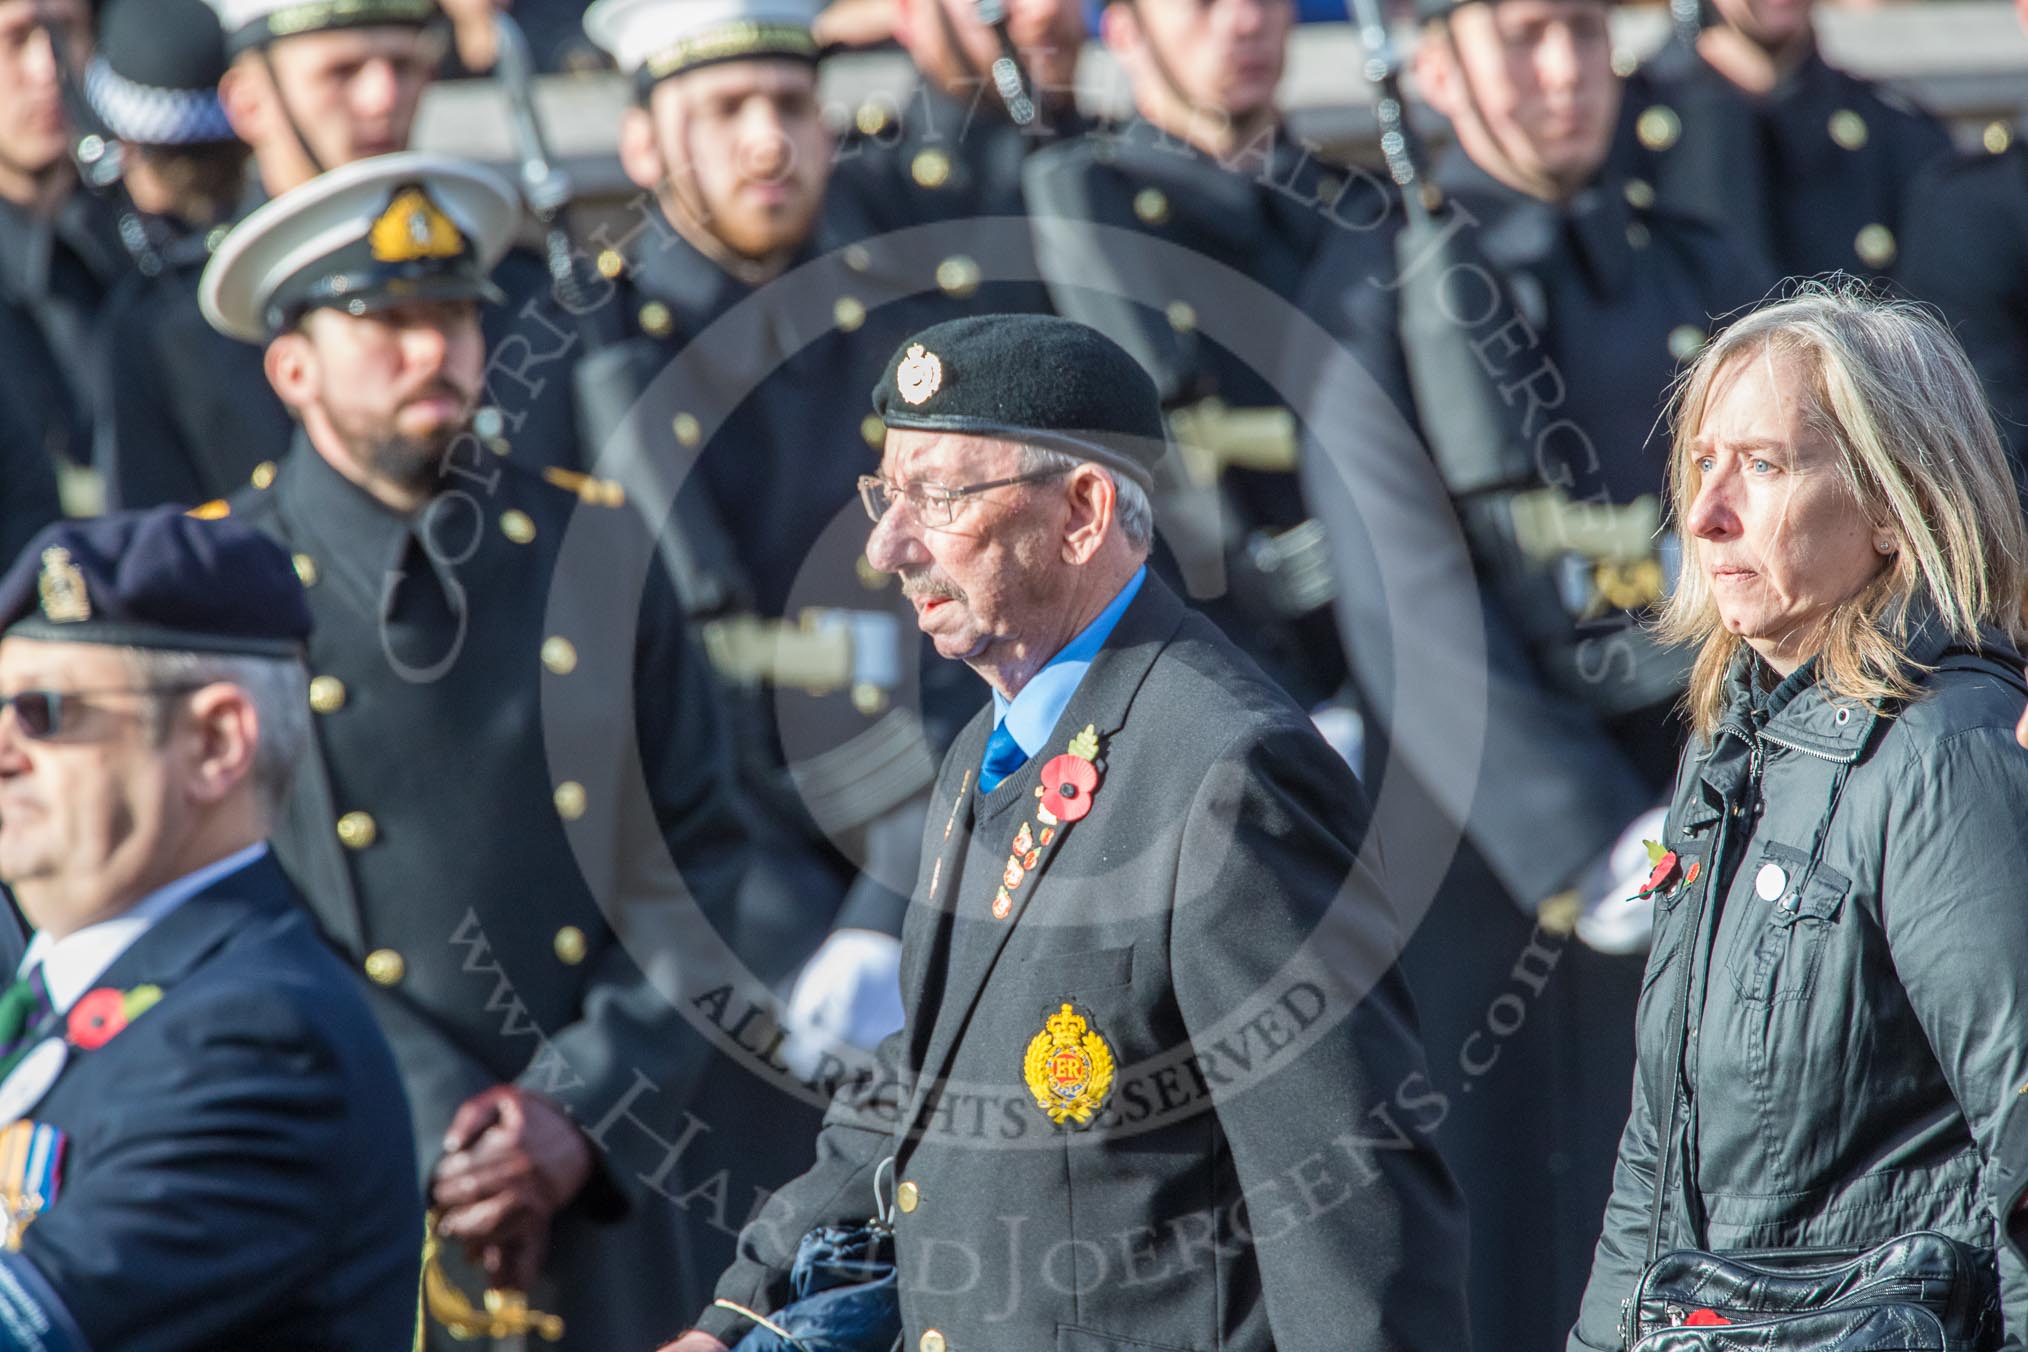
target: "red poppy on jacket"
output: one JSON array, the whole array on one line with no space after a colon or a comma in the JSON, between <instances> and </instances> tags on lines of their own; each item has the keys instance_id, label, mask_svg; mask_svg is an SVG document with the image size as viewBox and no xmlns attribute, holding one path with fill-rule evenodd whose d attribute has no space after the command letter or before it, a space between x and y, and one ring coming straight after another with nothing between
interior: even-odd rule
<instances>
[{"instance_id":1,"label":"red poppy on jacket","mask_svg":"<svg viewBox=\"0 0 2028 1352\"><path fill-rule=\"evenodd\" d=\"M124 993L111 988L98 988L82 996L69 1012L66 1029L68 1040L81 1050L94 1050L104 1045L124 1029L127 1023Z\"/></svg>"},{"instance_id":2,"label":"red poppy on jacket","mask_svg":"<svg viewBox=\"0 0 2028 1352\"><path fill-rule=\"evenodd\" d=\"M1042 806L1054 816L1066 822L1076 822L1089 812L1100 777L1092 761L1067 753L1054 757L1042 770Z\"/></svg>"}]
</instances>

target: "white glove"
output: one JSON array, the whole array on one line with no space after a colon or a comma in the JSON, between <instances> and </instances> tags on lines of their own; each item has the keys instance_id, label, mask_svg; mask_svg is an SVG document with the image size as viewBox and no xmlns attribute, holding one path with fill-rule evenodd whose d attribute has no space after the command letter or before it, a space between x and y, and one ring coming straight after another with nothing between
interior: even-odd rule
<instances>
[{"instance_id":1,"label":"white glove","mask_svg":"<svg viewBox=\"0 0 2028 1352\"><path fill-rule=\"evenodd\" d=\"M788 999L783 1021L790 1036L781 1055L800 1074L811 1075L830 1046L841 1041L869 1051L904 1024L904 1014L899 983L901 943L891 936L871 930L843 929L832 932L797 976Z\"/></svg>"},{"instance_id":2,"label":"white glove","mask_svg":"<svg viewBox=\"0 0 2028 1352\"><path fill-rule=\"evenodd\" d=\"M1652 939L1654 898L1638 896L1653 868L1644 842L1663 838L1667 809L1658 806L1640 815L1626 828L1600 862L1589 871L1580 891L1582 909L1575 926L1578 937L1592 949L1608 954L1628 955L1646 952Z\"/></svg>"}]
</instances>

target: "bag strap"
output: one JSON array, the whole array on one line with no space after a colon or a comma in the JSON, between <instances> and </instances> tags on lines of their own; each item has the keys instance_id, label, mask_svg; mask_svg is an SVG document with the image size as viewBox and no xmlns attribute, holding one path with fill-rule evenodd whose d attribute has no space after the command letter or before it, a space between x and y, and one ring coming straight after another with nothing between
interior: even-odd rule
<instances>
[{"instance_id":1,"label":"bag strap","mask_svg":"<svg viewBox=\"0 0 2028 1352\"><path fill-rule=\"evenodd\" d=\"M1683 965L1667 1035L1671 1053L1671 1071L1659 1088L1650 1087L1651 1112L1659 1122L1662 1117L1653 1095L1662 1091L1668 1094L1667 1128L1657 1139L1658 1161L1652 1198L1646 1262L1652 1265L1659 1256L1663 1206L1672 1168L1679 1154L1677 1137L1682 1099L1682 1082L1687 1060L1687 1023L1693 992L1693 974L1702 956L1704 982L1695 986L1700 1005L1708 985L1718 924L1714 919L1708 938L1702 934L1711 896L1721 883L1713 857L1704 888L1699 892L1684 941L1692 949ZM1807 878L1816 871L1852 767L1848 763L1836 767L1824 814L1802 878ZM1708 1242L1695 1215L1690 1218L1693 1244L1703 1248Z\"/></svg>"}]
</instances>

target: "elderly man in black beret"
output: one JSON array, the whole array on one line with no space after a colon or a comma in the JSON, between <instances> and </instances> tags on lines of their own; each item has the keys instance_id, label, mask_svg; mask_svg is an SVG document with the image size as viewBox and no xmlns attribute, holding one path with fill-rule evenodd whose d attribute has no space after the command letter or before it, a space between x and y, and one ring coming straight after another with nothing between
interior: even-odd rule
<instances>
[{"instance_id":1,"label":"elderly man in black beret","mask_svg":"<svg viewBox=\"0 0 2028 1352\"><path fill-rule=\"evenodd\" d=\"M807 1236L821 1227L892 1217L902 1346L913 1350L1462 1348L1462 1207L1417 1106L1429 1086L1408 997L1392 961L1400 940L1357 784L1291 699L1145 568L1151 526L1145 490L1165 444L1153 381L1097 331L1054 317L993 316L938 324L897 351L874 401L887 429L881 472L861 482L874 527L866 557L899 579L940 654L969 664L995 692L943 761L903 947L904 1029L884 1042L867 1093L835 1101L816 1162L748 1228L714 1305L673 1348L710 1352L764 1321L800 1338L812 1332Z\"/></svg>"},{"instance_id":2,"label":"elderly man in black beret","mask_svg":"<svg viewBox=\"0 0 2028 1352\"><path fill-rule=\"evenodd\" d=\"M413 1344L422 1218L403 1096L392 1055L351 981L291 896L264 840L308 735L301 653L311 620L287 554L245 527L155 511L50 527L0 581L0 867L35 932L0 999L0 1348L47 1351L283 1346L380 1352Z\"/></svg>"}]
</instances>

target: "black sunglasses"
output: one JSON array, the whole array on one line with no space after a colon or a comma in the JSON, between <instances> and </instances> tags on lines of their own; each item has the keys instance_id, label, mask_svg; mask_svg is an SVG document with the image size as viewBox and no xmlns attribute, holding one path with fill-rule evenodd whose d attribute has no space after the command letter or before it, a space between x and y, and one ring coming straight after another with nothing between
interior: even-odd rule
<instances>
[{"instance_id":1,"label":"black sunglasses","mask_svg":"<svg viewBox=\"0 0 2028 1352\"><path fill-rule=\"evenodd\" d=\"M60 735L65 727L67 707L89 698L114 695L172 696L185 694L203 688L202 684L185 683L159 687L114 688L84 691L30 690L0 697L0 713L12 708L24 736L32 740L41 740Z\"/></svg>"}]
</instances>

